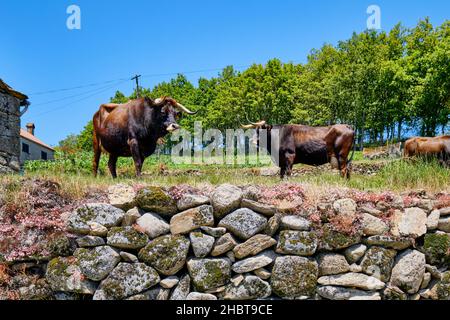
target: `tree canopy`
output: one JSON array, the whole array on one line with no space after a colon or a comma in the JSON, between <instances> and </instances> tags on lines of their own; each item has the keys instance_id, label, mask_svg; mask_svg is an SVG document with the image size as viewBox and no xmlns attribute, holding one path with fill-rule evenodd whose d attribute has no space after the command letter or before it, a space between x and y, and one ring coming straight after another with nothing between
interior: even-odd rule
<instances>
[{"instance_id":1,"label":"tree canopy","mask_svg":"<svg viewBox=\"0 0 450 320\"><path fill-rule=\"evenodd\" d=\"M450 20L435 28L427 17L410 30L398 24L390 32L365 31L335 45L325 44L322 48L312 50L305 64L284 63L277 59L270 60L265 65L255 64L240 73L230 66L211 79L200 78L195 86L181 73L169 81L160 83L151 89L143 88L140 94L153 98L169 95L191 109L199 111L197 115L182 118L179 124L192 131L194 121L202 121L204 128L238 128L241 122L263 120L273 124L302 124L315 126L342 123L353 125L356 129L360 146L364 143L383 143L389 140L399 140L412 133L429 136L445 132L448 128L450 113ZM78 137L78 147L85 149L90 149L89 138L93 129L90 122ZM119 91L110 101L122 103L136 97L135 91L128 97Z\"/></svg>"}]
</instances>

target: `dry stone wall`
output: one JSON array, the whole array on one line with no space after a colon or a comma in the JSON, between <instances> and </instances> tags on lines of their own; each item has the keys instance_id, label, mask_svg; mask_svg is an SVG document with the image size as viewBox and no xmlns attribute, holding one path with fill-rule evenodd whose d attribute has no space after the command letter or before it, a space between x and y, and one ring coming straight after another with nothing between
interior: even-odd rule
<instances>
[{"instance_id":1,"label":"dry stone wall","mask_svg":"<svg viewBox=\"0 0 450 320\"><path fill-rule=\"evenodd\" d=\"M19 171L20 167L19 157L20 155L20 140L19 136L20 128L20 122L19 109L20 101L12 96L2 93L0 93L0 173L10 173Z\"/></svg>"},{"instance_id":2,"label":"dry stone wall","mask_svg":"<svg viewBox=\"0 0 450 320\"><path fill-rule=\"evenodd\" d=\"M379 197L372 199L372 195L330 196L328 200L312 205L295 201L264 202L256 188L224 185L202 192L187 189L176 193L157 187L143 187L138 190L128 185L116 185L109 189L109 203L88 203L67 214L65 222L70 235L60 244L59 255L43 265L44 277L40 285L22 289L31 298L114 300L119 299L144 300L241 300L264 299L399 300L439 299L446 300L450 299L450 211L448 195L429 195L417 193L413 195Z\"/></svg>"}]
</instances>

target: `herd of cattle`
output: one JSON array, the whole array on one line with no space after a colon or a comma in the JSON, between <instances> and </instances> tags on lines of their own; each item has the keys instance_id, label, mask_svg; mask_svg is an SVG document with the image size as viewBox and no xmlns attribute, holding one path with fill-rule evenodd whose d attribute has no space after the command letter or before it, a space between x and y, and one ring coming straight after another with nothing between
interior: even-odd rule
<instances>
[{"instance_id":1,"label":"herd of cattle","mask_svg":"<svg viewBox=\"0 0 450 320\"><path fill-rule=\"evenodd\" d=\"M97 175L99 161L102 152L109 154L108 166L112 176L117 178L116 165L118 157L132 157L135 164L136 175L140 177L144 160L155 152L159 140L169 133L180 128L177 121L182 112L191 115L196 114L168 96L154 100L147 98L141 98L122 104L103 104L95 114L93 120L94 127L93 140L94 149L93 172ZM329 163L341 172L342 177L350 178L350 167L356 146L355 139L355 132L351 126L342 124L324 127L313 127L302 125L269 125L264 121L241 126L245 129L255 129L256 135L251 141L259 146L261 130L267 131L267 149L270 153L276 152L278 165L281 169L280 174L282 178L292 175L293 164L304 164L317 166ZM405 142L403 157L411 157L420 155L437 157L443 165L450 166L450 135L431 138L416 137Z\"/></svg>"}]
</instances>

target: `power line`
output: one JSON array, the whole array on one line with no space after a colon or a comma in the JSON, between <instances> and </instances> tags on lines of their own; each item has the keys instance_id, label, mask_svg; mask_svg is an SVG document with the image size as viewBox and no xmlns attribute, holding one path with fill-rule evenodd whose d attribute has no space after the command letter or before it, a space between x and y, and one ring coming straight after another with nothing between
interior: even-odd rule
<instances>
[{"instance_id":1,"label":"power line","mask_svg":"<svg viewBox=\"0 0 450 320\"><path fill-rule=\"evenodd\" d=\"M94 83L83 85L67 88L57 89L45 91L37 92L29 94L27 95L32 96L41 95L53 93L56 93L64 91L69 91L83 88L97 86L123 80L127 80L129 79L121 78L119 79L111 80L95 83Z\"/></svg>"},{"instance_id":2,"label":"power line","mask_svg":"<svg viewBox=\"0 0 450 320\"><path fill-rule=\"evenodd\" d=\"M89 93L95 92L104 88L108 88L112 85L108 85L106 86L102 86L102 87L87 91L73 95L64 97L59 99L52 100L41 103L35 104L33 104L33 107L51 104L53 103L62 101L77 97L82 96ZM114 83L114 85L119 83L123 81L119 81L119 82Z\"/></svg>"},{"instance_id":3,"label":"power line","mask_svg":"<svg viewBox=\"0 0 450 320\"><path fill-rule=\"evenodd\" d=\"M97 95L106 91L129 80L130 79L125 79L119 83L115 83L103 89L92 94L77 100L71 102L62 106L37 114L34 118L40 117L40 116L60 110L64 109L78 102L80 102Z\"/></svg>"}]
</instances>

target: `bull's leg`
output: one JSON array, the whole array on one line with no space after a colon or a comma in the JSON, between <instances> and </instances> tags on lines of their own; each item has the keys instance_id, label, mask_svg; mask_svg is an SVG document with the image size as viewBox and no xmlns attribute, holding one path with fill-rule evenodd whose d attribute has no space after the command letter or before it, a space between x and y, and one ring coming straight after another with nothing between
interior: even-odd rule
<instances>
[{"instance_id":1,"label":"bull's leg","mask_svg":"<svg viewBox=\"0 0 450 320\"><path fill-rule=\"evenodd\" d=\"M287 153L286 156L286 161L287 175L288 177L292 176L293 169L293 165L295 160L295 153Z\"/></svg>"},{"instance_id":2,"label":"bull's leg","mask_svg":"<svg viewBox=\"0 0 450 320\"><path fill-rule=\"evenodd\" d=\"M99 163L101 155L101 150L99 141L94 129L93 140L94 155L93 162L93 171L94 177L97 177Z\"/></svg>"},{"instance_id":3,"label":"bull's leg","mask_svg":"<svg viewBox=\"0 0 450 320\"><path fill-rule=\"evenodd\" d=\"M111 174L114 179L117 178L116 166L118 158L118 156L113 154L110 154L108 163L108 167Z\"/></svg>"},{"instance_id":4,"label":"bull's leg","mask_svg":"<svg viewBox=\"0 0 450 320\"><path fill-rule=\"evenodd\" d=\"M130 139L128 143L130 147L131 153L134 161L135 167L136 176L139 177L141 176L143 161L141 153L137 139Z\"/></svg>"}]
</instances>

